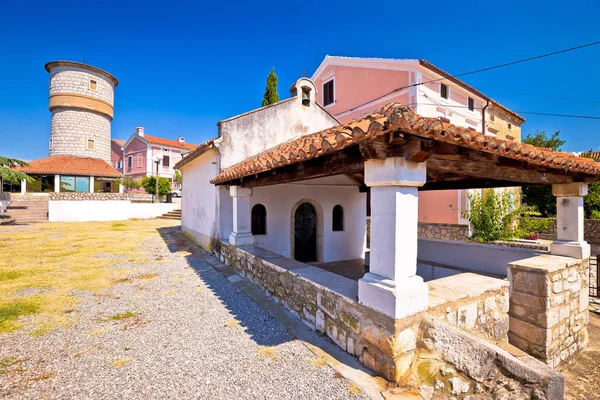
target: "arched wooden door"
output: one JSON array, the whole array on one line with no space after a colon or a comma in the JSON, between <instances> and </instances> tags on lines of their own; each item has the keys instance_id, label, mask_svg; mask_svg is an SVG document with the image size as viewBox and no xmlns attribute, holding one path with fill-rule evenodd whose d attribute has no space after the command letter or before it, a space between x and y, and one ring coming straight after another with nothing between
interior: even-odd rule
<instances>
[{"instance_id":1,"label":"arched wooden door","mask_svg":"<svg viewBox=\"0 0 600 400\"><path fill-rule=\"evenodd\" d=\"M304 262L310 262L317 261L317 216L315 208L310 203L303 203L296 209L295 214L294 239L294 258L299 261Z\"/></svg>"}]
</instances>

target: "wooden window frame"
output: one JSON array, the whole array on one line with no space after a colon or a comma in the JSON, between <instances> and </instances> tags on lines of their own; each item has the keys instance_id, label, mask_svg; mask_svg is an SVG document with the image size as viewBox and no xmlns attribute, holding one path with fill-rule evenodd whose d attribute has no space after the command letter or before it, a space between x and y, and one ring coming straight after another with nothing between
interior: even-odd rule
<instances>
[{"instance_id":1,"label":"wooden window frame","mask_svg":"<svg viewBox=\"0 0 600 400\"><path fill-rule=\"evenodd\" d=\"M441 83L440 84L439 93L440 97L447 100L450 96L450 89L448 85ZM443 88L445 88L445 97L443 94Z\"/></svg>"},{"instance_id":2,"label":"wooden window frame","mask_svg":"<svg viewBox=\"0 0 600 400\"><path fill-rule=\"evenodd\" d=\"M322 86L323 90L323 107L327 107L332 105L335 104L336 100L335 91L335 78L332 78L325 82L324 82ZM331 98L329 99L327 95L327 90L325 86L330 84L331 86ZM330 100L330 102L326 102L326 100Z\"/></svg>"}]
</instances>

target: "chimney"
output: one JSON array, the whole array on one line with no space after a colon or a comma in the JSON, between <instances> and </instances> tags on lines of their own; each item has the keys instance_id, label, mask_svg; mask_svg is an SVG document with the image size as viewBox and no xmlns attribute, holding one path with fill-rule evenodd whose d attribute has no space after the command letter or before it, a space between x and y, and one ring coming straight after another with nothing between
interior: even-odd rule
<instances>
[{"instance_id":1,"label":"chimney","mask_svg":"<svg viewBox=\"0 0 600 400\"><path fill-rule=\"evenodd\" d=\"M144 130L143 126L138 126L136 129L135 133L141 137L144 137Z\"/></svg>"},{"instance_id":2,"label":"chimney","mask_svg":"<svg viewBox=\"0 0 600 400\"><path fill-rule=\"evenodd\" d=\"M179 145L184 145L185 143L185 138L183 137L178 137L178 141Z\"/></svg>"}]
</instances>

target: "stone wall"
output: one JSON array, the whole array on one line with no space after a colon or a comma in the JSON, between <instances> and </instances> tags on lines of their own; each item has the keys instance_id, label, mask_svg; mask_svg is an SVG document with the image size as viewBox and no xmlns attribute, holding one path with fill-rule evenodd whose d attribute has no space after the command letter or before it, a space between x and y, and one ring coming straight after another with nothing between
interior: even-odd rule
<instances>
[{"instance_id":1,"label":"stone wall","mask_svg":"<svg viewBox=\"0 0 600 400\"><path fill-rule=\"evenodd\" d=\"M419 237L451 240L458 241L466 241L469 237L469 228L467 225L451 224L445 224L427 223L419 222L418 227L418 233Z\"/></svg>"},{"instance_id":2,"label":"stone wall","mask_svg":"<svg viewBox=\"0 0 600 400\"><path fill-rule=\"evenodd\" d=\"M30 193L23 194L17 193L12 193L2 192L7 193L9 198L11 202L33 202L31 201L40 202L47 202L49 199L49 194L45 193L38 193L34 194Z\"/></svg>"},{"instance_id":3,"label":"stone wall","mask_svg":"<svg viewBox=\"0 0 600 400\"><path fill-rule=\"evenodd\" d=\"M58 193L49 193L49 199L53 201L65 200L74 201L87 201L85 200L93 201L124 200L144 202L152 202L152 195L145 193L99 193L77 192L62 192ZM46 200L48 200L47 196Z\"/></svg>"},{"instance_id":4,"label":"stone wall","mask_svg":"<svg viewBox=\"0 0 600 400\"><path fill-rule=\"evenodd\" d=\"M600 244L600 220L596 219L584 219L584 238L588 243L593 244ZM540 232L540 238L548 240L556 240L557 236L557 227L555 218L549 218L548 220L552 221L548 228Z\"/></svg>"},{"instance_id":5,"label":"stone wall","mask_svg":"<svg viewBox=\"0 0 600 400\"><path fill-rule=\"evenodd\" d=\"M218 255L225 264L247 279L263 288L270 297L287 308L294 315L310 328L326 335L345 351L359 358L362 363L385 378L393 382L402 383L414 359L421 315L396 321L381 313L358 303L355 299L351 299L303 277L299 274L252 255L245 251L228 244L221 243L218 250Z\"/></svg>"},{"instance_id":6,"label":"stone wall","mask_svg":"<svg viewBox=\"0 0 600 400\"><path fill-rule=\"evenodd\" d=\"M276 254L251 246L244 250L222 242L216 246L217 256L228 266L248 280L258 285L276 302L281 304L311 329L326 335L345 351L356 356L365 365L388 380L404 387L391 390L401 398L408 393L428 400L452 398L466 400L479 400L495 398L512 398L559 399L563 397L563 377L546 365L505 342L506 331L496 334L484 328L478 333L500 343L500 346L458 328L469 329L472 310L466 311L463 302L439 304L429 311L443 319L447 318L447 309L456 310L458 320L455 327L431 317L428 313L421 313L405 319L396 320L358 303L355 298L347 297L304 277L302 270L314 268L310 267L289 270L289 259L285 268L276 264ZM507 285L495 283L496 290L485 291L483 296L469 299L465 303L476 303L478 321L473 326L484 327L486 318L501 320L506 313ZM258 249L264 258L251 254ZM463 277L468 286L470 281Z\"/></svg>"},{"instance_id":7,"label":"stone wall","mask_svg":"<svg viewBox=\"0 0 600 400\"><path fill-rule=\"evenodd\" d=\"M111 120L105 115L86 110L80 109L57 108L52 110L51 129L51 147L49 153L50 156L66 155L72 155L82 157L100 158L111 164ZM95 148L92 150L87 150L87 145L88 139L93 139Z\"/></svg>"},{"instance_id":8,"label":"stone wall","mask_svg":"<svg viewBox=\"0 0 600 400\"><path fill-rule=\"evenodd\" d=\"M0 191L0 200L10 200L11 196L10 192L4 192Z\"/></svg>"},{"instance_id":9,"label":"stone wall","mask_svg":"<svg viewBox=\"0 0 600 400\"><path fill-rule=\"evenodd\" d=\"M427 282L429 287L429 304L428 313L432 316L444 321L450 325L468 331L495 342L507 342L507 335L509 327L509 319L508 315L509 305L509 283L505 280L498 279L472 273L460 274Z\"/></svg>"},{"instance_id":10,"label":"stone wall","mask_svg":"<svg viewBox=\"0 0 600 400\"><path fill-rule=\"evenodd\" d=\"M569 359L577 352L586 348L588 343L587 325L589 321L588 300L589 260L581 260L565 257L545 255L509 263L509 277L512 288L510 304L510 324L509 339L510 343L554 367Z\"/></svg>"}]
</instances>

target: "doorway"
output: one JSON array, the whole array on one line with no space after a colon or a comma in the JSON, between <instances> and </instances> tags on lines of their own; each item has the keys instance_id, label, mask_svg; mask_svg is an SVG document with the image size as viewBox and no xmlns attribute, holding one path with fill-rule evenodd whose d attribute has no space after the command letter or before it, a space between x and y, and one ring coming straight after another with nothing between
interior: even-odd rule
<instances>
[{"instance_id":1,"label":"doorway","mask_svg":"<svg viewBox=\"0 0 600 400\"><path fill-rule=\"evenodd\" d=\"M317 214L315 209L310 203L303 203L295 210L294 221L294 258L299 261L304 262L311 262L318 261L317 256Z\"/></svg>"}]
</instances>

